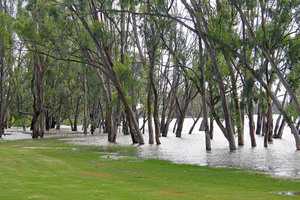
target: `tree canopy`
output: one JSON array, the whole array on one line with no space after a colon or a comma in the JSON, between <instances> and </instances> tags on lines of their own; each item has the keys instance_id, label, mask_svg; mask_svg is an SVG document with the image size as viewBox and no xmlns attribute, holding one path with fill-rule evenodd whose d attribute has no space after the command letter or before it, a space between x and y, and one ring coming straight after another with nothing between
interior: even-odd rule
<instances>
[{"instance_id":1,"label":"tree canopy","mask_svg":"<svg viewBox=\"0 0 300 200\"><path fill-rule=\"evenodd\" d=\"M4 132L4 128L14 125L26 127L30 125L33 138L43 137L46 130L55 127L59 130L61 122L69 125L76 132L78 124L83 124L83 131L86 135L89 127L92 134L98 128L108 134L108 142L116 142L118 127L122 124L122 133L131 135L133 143L145 144L142 132L148 124L149 142L160 144L160 137L168 134L170 122L175 118L176 124L174 131L177 137L181 137L185 117L193 117L195 122L203 118L200 130L205 131L206 149L211 150L210 141L213 137L213 122L215 121L228 141L230 150L236 150L235 135L238 135L238 145L244 145L244 136L245 116L248 116L252 146L256 146L255 133L265 135L265 147L275 137L281 137L279 126L283 128L286 123L294 136L297 150L300 150L299 126L300 106L299 102L300 90L300 46L299 29L300 9L298 1L223 1L149 0L145 1L127 0L88 0L84 1L70 0L53 1L39 0L0 0L0 137ZM277 113L281 116L273 126L273 113ZM138 119L144 117L142 126ZM189 132L193 132L194 125Z\"/></svg>"}]
</instances>

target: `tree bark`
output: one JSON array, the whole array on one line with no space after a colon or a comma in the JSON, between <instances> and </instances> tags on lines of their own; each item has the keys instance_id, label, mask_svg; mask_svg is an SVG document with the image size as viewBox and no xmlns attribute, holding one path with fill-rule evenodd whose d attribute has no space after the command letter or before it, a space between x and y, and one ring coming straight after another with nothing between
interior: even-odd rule
<instances>
[{"instance_id":1,"label":"tree bark","mask_svg":"<svg viewBox=\"0 0 300 200\"><path fill-rule=\"evenodd\" d=\"M83 97L84 107L84 115L83 130L84 134L87 134L88 124L88 120L87 105L87 86L86 73L86 69L84 69L83 76L83 81L84 93Z\"/></svg>"},{"instance_id":2,"label":"tree bark","mask_svg":"<svg viewBox=\"0 0 300 200\"><path fill-rule=\"evenodd\" d=\"M206 82L205 71L204 60L202 44L200 37L199 39L199 43L200 59L200 63L201 81L201 88L202 92L201 96L202 100L203 118L204 122L203 120L205 131L205 142L206 150L209 151L211 150L211 140L210 142L211 137L209 128L208 123L208 114L206 102L206 88L205 86ZM199 120L201 113L198 118Z\"/></svg>"},{"instance_id":3,"label":"tree bark","mask_svg":"<svg viewBox=\"0 0 300 200\"><path fill-rule=\"evenodd\" d=\"M258 109L257 122L256 131L256 135L261 135L262 129L262 115L261 106L262 105L258 104Z\"/></svg>"},{"instance_id":4,"label":"tree bark","mask_svg":"<svg viewBox=\"0 0 300 200\"><path fill-rule=\"evenodd\" d=\"M254 147L257 145L256 142L255 135L254 131L255 133L255 127L253 111L253 103L251 98L249 96L248 99L249 97L248 104L248 109L249 125L249 130L251 141L251 146Z\"/></svg>"},{"instance_id":5,"label":"tree bark","mask_svg":"<svg viewBox=\"0 0 300 200\"><path fill-rule=\"evenodd\" d=\"M194 119L194 122L189 131L188 134L192 134L193 131L196 125L200 118L203 111L203 108L201 108L201 110L196 119L195 121Z\"/></svg>"},{"instance_id":6,"label":"tree bark","mask_svg":"<svg viewBox=\"0 0 300 200\"><path fill-rule=\"evenodd\" d=\"M60 130L61 122L61 117L62 109L62 105L60 105L58 109L58 112L56 122L56 130Z\"/></svg>"},{"instance_id":7,"label":"tree bark","mask_svg":"<svg viewBox=\"0 0 300 200\"><path fill-rule=\"evenodd\" d=\"M152 96L152 92L151 85L149 82L148 92L147 103L148 123L148 128L149 140L149 144L154 144L154 136L153 129L152 112L152 102L151 100Z\"/></svg>"},{"instance_id":8,"label":"tree bark","mask_svg":"<svg viewBox=\"0 0 300 200\"><path fill-rule=\"evenodd\" d=\"M281 140L283 133L284 128L286 124L286 123L285 119L282 119L282 121L278 131L277 138L280 138Z\"/></svg>"},{"instance_id":9,"label":"tree bark","mask_svg":"<svg viewBox=\"0 0 300 200\"><path fill-rule=\"evenodd\" d=\"M240 110L239 101L238 102L239 98L238 95L236 82L233 68L229 61L229 60L225 54L225 56L227 64L230 74L232 85L232 90L233 98L235 106L236 117L237 125L238 141L238 145L241 146L245 145L244 144L244 132L243 127Z\"/></svg>"}]
</instances>

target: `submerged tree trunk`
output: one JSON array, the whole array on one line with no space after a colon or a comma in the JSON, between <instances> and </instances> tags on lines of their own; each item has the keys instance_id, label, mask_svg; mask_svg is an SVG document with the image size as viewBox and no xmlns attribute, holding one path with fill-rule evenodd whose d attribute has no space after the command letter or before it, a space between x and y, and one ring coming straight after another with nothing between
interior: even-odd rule
<instances>
[{"instance_id":1,"label":"submerged tree trunk","mask_svg":"<svg viewBox=\"0 0 300 200\"><path fill-rule=\"evenodd\" d=\"M192 134L193 131L195 127L201 116L203 109L202 107L201 110L196 119L197 120L194 120L193 124L190 129L188 133L188 134Z\"/></svg>"},{"instance_id":2,"label":"submerged tree trunk","mask_svg":"<svg viewBox=\"0 0 300 200\"><path fill-rule=\"evenodd\" d=\"M267 101L269 101L268 104L268 110L266 118L267 118L266 121L266 131L264 137L264 147L268 147L268 141L270 141L270 135L268 134L273 134L273 123L272 108L270 100Z\"/></svg>"},{"instance_id":3,"label":"submerged tree trunk","mask_svg":"<svg viewBox=\"0 0 300 200\"><path fill-rule=\"evenodd\" d=\"M210 122L209 131L211 141L213 139L214 123L214 118L212 113L210 111ZM209 92L209 96L210 104L213 105L213 94L211 86L211 83L212 82L208 81Z\"/></svg>"},{"instance_id":4,"label":"submerged tree trunk","mask_svg":"<svg viewBox=\"0 0 300 200\"><path fill-rule=\"evenodd\" d=\"M158 115L159 111L158 104L158 94L157 90L155 86L154 79L154 70L155 49L152 49L152 54L154 54L154 55L150 56L153 58L151 59L150 60L150 83L151 87L150 87L154 94L154 111L153 116L154 120L155 132L155 138L156 144L161 144L160 139L159 141L160 131L159 117ZM148 115L148 119L150 119L149 117ZM150 140L149 138L149 142L150 144Z\"/></svg>"},{"instance_id":5,"label":"submerged tree trunk","mask_svg":"<svg viewBox=\"0 0 300 200\"><path fill-rule=\"evenodd\" d=\"M129 127L132 140L133 144L139 143L139 142L136 131L135 132L135 127L134 127L128 114L127 115L127 111L124 112L126 112L126 116L127 122Z\"/></svg>"},{"instance_id":6,"label":"submerged tree trunk","mask_svg":"<svg viewBox=\"0 0 300 200\"><path fill-rule=\"evenodd\" d=\"M262 129L262 115L261 106L262 105L258 104L258 109L257 122L256 131L256 135L261 135Z\"/></svg>"},{"instance_id":7,"label":"submerged tree trunk","mask_svg":"<svg viewBox=\"0 0 300 200\"><path fill-rule=\"evenodd\" d=\"M210 138L212 141L213 137L214 125L214 120L212 116L210 116L210 125L209 130Z\"/></svg>"},{"instance_id":8,"label":"submerged tree trunk","mask_svg":"<svg viewBox=\"0 0 300 200\"><path fill-rule=\"evenodd\" d=\"M173 74L173 81L171 86L170 97L170 104L169 108L167 121L165 123L163 127L162 133L162 137L167 137L168 132L169 130L169 126L171 122L173 119L174 114L176 110L176 96L179 84L179 75L174 69Z\"/></svg>"},{"instance_id":9,"label":"submerged tree trunk","mask_svg":"<svg viewBox=\"0 0 300 200\"><path fill-rule=\"evenodd\" d=\"M206 80L205 73L204 58L203 54L205 53L203 51L201 39L199 37L199 44L200 58L200 62L201 80L201 85L202 95L201 93L202 100L203 118L204 122L203 120L205 131L205 142L206 150L209 151L211 150L211 140L210 142L211 136L209 131L208 120L208 113L206 101ZM201 113L200 113L198 118L198 120L201 115Z\"/></svg>"},{"instance_id":10,"label":"submerged tree trunk","mask_svg":"<svg viewBox=\"0 0 300 200\"><path fill-rule=\"evenodd\" d=\"M269 142L273 141L273 114L272 110L273 110L271 101L269 104L268 115L267 124L268 122L268 140Z\"/></svg>"},{"instance_id":11,"label":"submerged tree trunk","mask_svg":"<svg viewBox=\"0 0 300 200\"><path fill-rule=\"evenodd\" d=\"M182 111L182 115L181 113L178 119L176 132L175 135L176 133L176 137L181 137L181 135L182 131L185 118L186 112L184 111Z\"/></svg>"},{"instance_id":12,"label":"submerged tree trunk","mask_svg":"<svg viewBox=\"0 0 300 200\"><path fill-rule=\"evenodd\" d=\"M175 114L175 109L176 105L174 97L172 97L172 98L169 111L168 113L168 117L163 128L162 133L162 137L167 137L168 132L169 130L169 126L172 120L173 120L174 112Z\"/></svg>"},{"instance_id":13,"label":"submerged tree trunk","mask_svg":"<svg viewBox=\"0 0 300 200\"><path fill-rule=\"evenodd\" d=\"M275 125L273 137L276 138L278 138L278 132L279 126L282 116L282 114L280 113L276 121L276 125ZM282 104L282 106L284 106L287 95L287 93L286 91Z\"/></svg>"},{"instance_id":14,"label":"submerged tree trunk","mask_svg":"<svg viewBox=\"0 0 300 200\"><path fill-rule=\"evenodd\" d=\"M278 138L278 132L279 126L282 116L283 115L279 114L278 118L277 118L274 130L273 137L274 138Z\"/></svg>"},{"instance_id":15,"label":"submerged tree trunk","mask_svg":"<svg viewBox=\"0 0 300 200\"><path fill-rule=\"evenodd\" d=\"M255 135L255 126L253 111L253 106L252 108L248 108L249 124L249 129L251 141L251 146L254 147L258 144L256 144Z\"/></svg>"},{"instance_id":16,"label":"submerged tree trunk","mask_svg":"<svg viewBox=\"0 0 300 200\"><path fill-rule=\"evenodd\" d=\"M222 77L216 57L215 51L213 45L209 43L209 42L206 36L205 36L201 26L201 21L206 20L203 18L201 18L198 14L194 17L196 17L198 22L197 25L198 35L204 42L207 50L211 59L215 77L219 87L219 90L221 98L225 121L226 126L226 130L228 137L229 146L230 150L236 150L236 146L233 133L231 120L227 102L225 89ZM182 0L186 6L187 4L185 0L184 0L185 1Z\"/></svg>"},{"instance_id":17,"label":"submerged tree trunk","mask_svg":"<svg viewBox=\"0 0 300 200\"><path fill-rule=\"evenodd\" d=\"M239 101L238 92L236 81L237 81L234 72L234 70L231 63L230 62L229 58L225 55L224 55L230 75L232 84L232 93L235 106L236 120L237 126L238 140L238 144L239 146L243 146L244 144L244 133L242 121L241 116Z\"/></svg>"},{"instance_id":18,"label":"submerged tree trunk","mask_svg":"<svg viewBox=\"0 0 300 200\"><path fill-rule=\"evenodd\" d=\"M149 84L148 91L147 103L148 123L148 128L149 140L149 144L154 144L154 136L153 129L152 112L152 100L151 102L152 93L151 84Z\"/></svg>"},{"instance_id":19,"label":"submerged tree trunk","mask_svg":"<svg viewBox=\"0 0 300 200\"><path fill-rule=\"evenodd\" d=\"M282 119L282 121L277 134L277 138L280 138L281 139L283 134L284 126L285 128L286 123L285 119Z\"/></svg>"}]
</instances>

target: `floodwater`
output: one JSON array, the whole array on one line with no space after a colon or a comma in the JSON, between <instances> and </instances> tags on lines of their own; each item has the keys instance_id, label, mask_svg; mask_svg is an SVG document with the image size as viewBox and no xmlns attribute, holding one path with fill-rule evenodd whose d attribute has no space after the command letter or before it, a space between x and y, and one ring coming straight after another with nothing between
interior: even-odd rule
<instances>
[{"instance_id":1,"label":"floodwater","mask_svg":"<svg viewBox=\"0 0 300 200\"><path fill-rule=\"evenodd\" d=\"M142 158L152 158L169 160L175 163L199 165L202 166L225 167L230 167L241 168L263 172L273 176L295 178L300 178L300 151L296 151L294 138L287 126L282 139L276 139L271 143L269 143L268 148L263 147L263 136L256 136L257 147L252 148L250 142L249 131L248 127L245 127L245 146L238 147L236 151L230 151L227 141L215 124L214 138L211 142L212 151L205 151L205 139L204 132L199 132L200 120L191 136L187 134L193 122L193 119L186 119L183 130L182 138L176 138L172 131L175 119L171 124L170 131L167 137L160 138L162 145L148 145L148 134L144 135L146 145L138 146L138 156ZM128 146L132 145L131 137L122 135L120 132L117 137L117 144L109 144L107 141L107 135L97 132L93 135L84 136L83 133L77 132L78 133L71 132L69 127L63 126L60 132L51 131L45 135L45 138L58 137L63 140L73 144L88 145L119 145ZM14 128L5 131L9 135L3 136L2 140L29 139L31 138L30 134L22 132L19 128ZM237 145L237 137L236 142Z\"/></svg>"}]
</instances>

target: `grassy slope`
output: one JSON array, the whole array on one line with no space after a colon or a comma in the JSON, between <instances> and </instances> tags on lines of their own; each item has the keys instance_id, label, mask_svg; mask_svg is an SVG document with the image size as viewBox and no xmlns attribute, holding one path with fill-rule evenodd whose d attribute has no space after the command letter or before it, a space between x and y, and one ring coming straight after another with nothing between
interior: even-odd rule
<instances>
[{"instance_id":1,"label":"grassy slope","mask_svg":"<svg viewBox=\"0 0 300 200\"><path fill-rule=\"evenodd\" d=\"M123 155L131 155L135 153L135 148L113 147L96 147L72 146L52 140L26 140L22 141L6 141L0 142L0 199L90 199L212 199L299 199L299 196L288 196L271 193L275 191L300 191L300 180L287 180L271 178L261 174L251 173L244 170L234 169L215 168L172 164L166 161L137 159L133 157L116 160L111 159L112 155L103 157L104 152L118 152ZM23 147L33 147L37 146L52 147L49 149L30 149Z\"/></svg>"}]
</instances>

